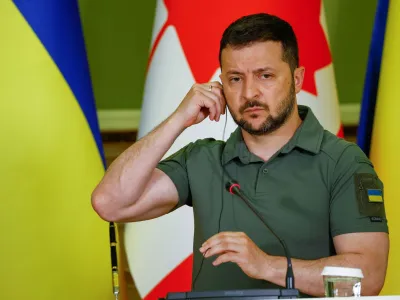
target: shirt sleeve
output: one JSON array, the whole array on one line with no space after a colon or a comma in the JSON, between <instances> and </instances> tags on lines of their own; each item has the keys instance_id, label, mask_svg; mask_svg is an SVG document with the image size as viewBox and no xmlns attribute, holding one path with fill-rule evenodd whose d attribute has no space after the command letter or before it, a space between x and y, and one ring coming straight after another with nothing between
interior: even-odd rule
<instances>
[{"instance_id":1,"label":"shirt sleeve","mask_svg":"<svg viewBox=\"0 0 400 300\"><path fill-rule=\"evenodd\" d=\"M360 232L388 232L387 221L385 211L383 189L384 187L382 182L379 178L371 162L357 145L351 143L343 152L336 164L333 177L333 183L331 191L330 214L330 228L332 237L342 234Z\"/></svg>"},{"instance_id":2,"label":"shirt sleeve","mask_svg":"<svg viewBox=\"0 0 400 300\"><path fill-rule=\"evenodd\" d=\"M171 179L175 186L178 192L179 198L179 203L170 211L173 211L184 205L192 206L190 187L188 178L187 167L187 162L188 156L193 145L193 143L191 143L158 163L157 168L165 173Z\"/></svg>"}]
</instances>

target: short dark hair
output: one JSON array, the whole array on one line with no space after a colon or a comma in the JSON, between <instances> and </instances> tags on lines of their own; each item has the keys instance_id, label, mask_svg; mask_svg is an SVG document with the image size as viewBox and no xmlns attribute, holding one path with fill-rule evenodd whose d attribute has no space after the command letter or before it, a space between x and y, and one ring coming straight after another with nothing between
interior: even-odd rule
<instances>
[{"instance_id":1,"label":"short dark hair","mask_svg":"<svg viewBox=\"0 0 400 300\"><path fill-rule=\"evenodd\" d=\"M288 63L292 71L299 66L298 44L295 34L290 24L284 20L276 16L265 13L259 13L242 17L232 23L225 29L220 42L219 61L221 66L221 58L222 50L228 46L236 47L238 48L248 46L256 42L275 41L281 43L283 51L283 61Z\"/></svg>"}]
</instances>

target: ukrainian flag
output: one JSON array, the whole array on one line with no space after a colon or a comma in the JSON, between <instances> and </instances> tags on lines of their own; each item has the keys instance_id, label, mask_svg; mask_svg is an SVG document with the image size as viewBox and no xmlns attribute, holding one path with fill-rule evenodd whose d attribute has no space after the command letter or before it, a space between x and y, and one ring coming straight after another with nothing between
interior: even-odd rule
<instances>
[{"instance_id":1,"label":"ukrainian flag","mask_svg":"<svg viewBox=\"0 0 400 300\"><path fill-rule=\"evenodd\" d=\"M382 191L378 189L368 189L367 192L369 200L369 202L379 202L377 203L383 202L383 198Z\"/></svg>"},{"instance_id":2,"label":"ukrainian flag","mask_svg":"<svg viewBox=\"0 0 400 300\"><path fill-rule=\"evenodd\" d=\"M78 6L76 0L0 0L0 127L1 147L0 187L1 202L0 217L1 227L0 258L1 278L0 299L65 300L112 299L110 250L108 236L108 224L100 219L91 207L91 193L104 173L104 160L80 21Z\"/></svg>"},{"instance_id":3,"label":"ukrainian flag","mask_svg":"<svg viewBox=\"0 0 400 300\"><path fill-rule=\"evenodd\" d=\"M385 185L384 198L390 233L390 250L388 270L384 288L382 293L387 295L400 294L400 287L398 283L400 264L400 219L398 215L400 208L397 186L399 185L400 173L400 161L398 153L400 149L400 95L398 70L400 70L400 37L399 33L400 25L400 1L379 0L375 26L380 22L385 25L382 30L374 30L374 35L379 33L384 36L372 38L371 48L379 47L378 40L384 40L381 64L380 68L374 69L376 80L366 81L364 95L372 89L376 89L376 105L368 108L363 105L358 139L361 146L369 144L369 135L371 138L370 145L370 157L378 174ZM371 135L366 128L367 122L363 122L363 118L371 123ZM380 61L380 57L375 57L370 53L370 60L376 60ZM366 116L368 109L370 112L368 117ZM364 104L368 97L364 97Z\"/></svg>"}]
</instances>

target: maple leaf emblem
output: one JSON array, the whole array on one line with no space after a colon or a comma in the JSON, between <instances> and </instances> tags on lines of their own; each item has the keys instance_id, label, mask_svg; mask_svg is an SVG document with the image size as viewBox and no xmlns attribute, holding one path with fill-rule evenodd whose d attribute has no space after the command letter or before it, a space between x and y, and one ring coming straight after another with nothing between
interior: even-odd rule
<instances>
[{"instance_id":1,"label":"maple leaf emblem","mask_svg":"<svg viewBox=\"0 0 400 300\"><path fill-rule=\"evenodd\" d=\"M303 1L293 0L247 0L244 6L242 1L222 0L193 0L189 1L175 0L163 0L168 11L168 18L155 40L150 56L150 61L161 37L168 26L174 26L196 82L208 82L219 67L218 56L220 39L225 28L233 21L245 15L263 12L279 16L291 24L298 39L300 64L306 68L306 73L302 89L316 96L315 72L331 63L331 56L327 40L320 22L321 0L309 0L305 6Z\"/></svg>"}]
</instances>

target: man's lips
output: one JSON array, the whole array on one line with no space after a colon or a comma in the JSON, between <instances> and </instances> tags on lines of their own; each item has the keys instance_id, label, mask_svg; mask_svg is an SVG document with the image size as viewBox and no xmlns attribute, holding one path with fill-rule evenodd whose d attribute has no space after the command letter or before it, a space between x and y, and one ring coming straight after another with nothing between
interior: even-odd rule
<instances>
[{"instance_id":1,"label":"man's lips","mask_svg":"<svg viewBox=\"0 0 400 300\"><path fill-rule=\"evenodd\" d=\"M244 112L254 112L264 110L264 108L262 107L251 107L246 109L245 108Z\"/></svg>"}]
</instances>

